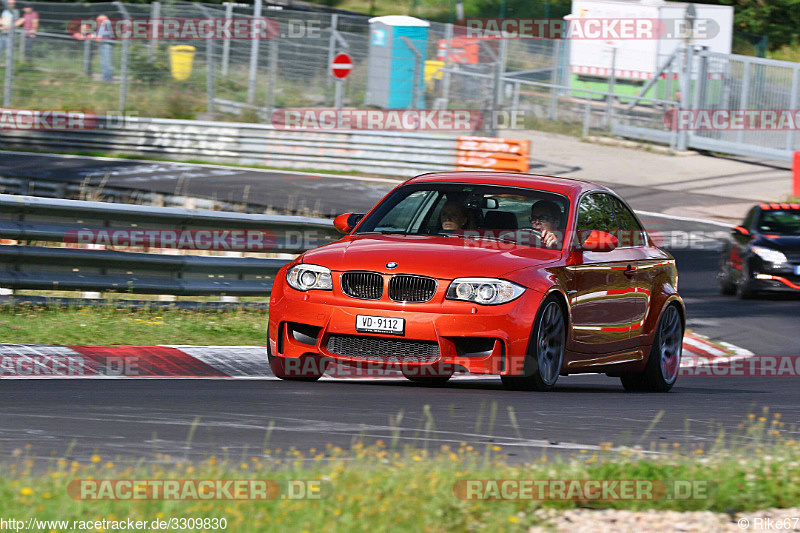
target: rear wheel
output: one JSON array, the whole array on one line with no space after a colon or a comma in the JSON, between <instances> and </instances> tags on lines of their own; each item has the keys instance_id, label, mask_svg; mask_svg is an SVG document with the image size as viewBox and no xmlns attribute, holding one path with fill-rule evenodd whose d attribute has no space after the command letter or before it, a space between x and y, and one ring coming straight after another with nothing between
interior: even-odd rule
<instances>
[{"instance_id":1,"label":"rear wheel","mask_svg":"<svg viewBox=\"0 0 800 533\"><path fill-rule=\"evenodd\" d=\"M561 371L566 343L566 320L562 309L555 297L546 299L535 322L527 354L523 366L524 370L522 376L501 376L501 380L506 387L513 390L523 390L548 391L553 389Z\"/></svg>"},{"instance_id":2,"label":"rear wheel","mask_svg":"<svg viewBox=\"0 0 800 533\"><path fill-rule=\"evenodd\" d=\"M296 381L305 381L310 382L317 381L324 373L328 362L323 356L313 356L305 355L298 358L286 358L272 354L269 339L269 331L267 337L267 352L270 368L275 376L283 380Z\"/></svg>"},{"instance_id":3,"label":"rear wheel","mask_svg":"<svg viewBox=\"0 0 800 533\"><path fill-rule=\"evenodd\" d=\"M651 349L645 370L641 372L624 374L620 379L625 390L666 392L670 390L677 379L682 351L683 335L683 327L677 307L673 305L669 305L662 314L659 320L658 329Z\"/></svg>"}]
</instances>

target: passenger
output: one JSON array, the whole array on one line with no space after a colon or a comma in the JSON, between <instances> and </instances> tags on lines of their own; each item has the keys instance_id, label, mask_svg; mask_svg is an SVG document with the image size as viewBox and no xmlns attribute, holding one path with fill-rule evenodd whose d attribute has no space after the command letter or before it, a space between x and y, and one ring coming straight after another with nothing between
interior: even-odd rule
<instances>
[{"instance_id":1,"label":"passenger","mask_svg":"<svg viewBox=\"0 0 800 533\"><path fill-rule=\"evenodd\" d=\"M556 203L548 200L541 200L532 205L530 221L531 223L531 228L541 233L541 241L546 248L560 248L560 241L558 228L560 224L560 210Z\"/></svg>"}]
</instances>

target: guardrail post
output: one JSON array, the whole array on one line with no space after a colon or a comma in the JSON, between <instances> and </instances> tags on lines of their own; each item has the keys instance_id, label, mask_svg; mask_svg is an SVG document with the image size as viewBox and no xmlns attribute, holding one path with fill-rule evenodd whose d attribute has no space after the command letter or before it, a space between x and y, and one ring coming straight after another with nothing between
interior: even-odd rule
<instances>
[{"instance_id":1,"label":"guardrail post","mask_svg":"<svg viewBox=\"0 0 800 533\"><path fill-rule=\"evenodd\" d=\"M260 41L255 34L251 40L250 62L249 67L248 88L247 103L252 105L255 99L256 81ZM254 18L261 18L262 10L262 0L255 0Z\"/></svg>"},{"instance_id":2,"label":"guardrail post","mask_svg":"<svg viewBox=\"0 0 800 533\"><path fill-rule=\"evenodd\" d=\"M12 103L13 66L14 58L14 38L15 32L14 19L12 22L11 27L6 31L6 35L0 38L4 38L6 41L6 49L4 85L4 90L3 103L4 107L10 107Z\"/></svg>"}]
</instances>

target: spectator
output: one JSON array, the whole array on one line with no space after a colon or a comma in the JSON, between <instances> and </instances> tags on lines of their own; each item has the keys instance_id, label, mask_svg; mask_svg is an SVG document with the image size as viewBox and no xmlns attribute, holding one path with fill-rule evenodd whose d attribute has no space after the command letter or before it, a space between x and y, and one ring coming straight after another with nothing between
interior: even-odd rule
<instances>
[{"instance_id":1,"label":"spectator","mask_svg":"<svg viewBox=\"0 0 800 533\"><path fill-rule=\"evenodd\" d=\"M15 25L19 25L16 22L19 17L19 13L17 9L15 0L6 0L6 7L0 16L0 53L5 50L6 46L9 45L9 32Z\"/></svg>"},{"instance_id":2,"label":"spectator","mask_svg":"<svg viewBox=\"0 0 800 533\"><path fill-rule=\"evenodd\" d=\"M29 5L23 8L23 16L15 22L15 26L22 26L24 31L23 37L23 55L26 62L30 62L32 59L32 54L33 40L36 36L39 25L39 14Z\"/></svg>"},{"instance_id":3,"label":"spectator","mask_svg":"<svg viewBox=\"0 0 800 533\"><path fill-rule=\"evenodd\" d=\"M97 26L97 34L96 39L100 44L100 58L102 78L104 82L109 82L113 81L114 72L113 69L113 33L110 19L106 15L102 14L96 18Z\"/></svg>"}]
</instances>

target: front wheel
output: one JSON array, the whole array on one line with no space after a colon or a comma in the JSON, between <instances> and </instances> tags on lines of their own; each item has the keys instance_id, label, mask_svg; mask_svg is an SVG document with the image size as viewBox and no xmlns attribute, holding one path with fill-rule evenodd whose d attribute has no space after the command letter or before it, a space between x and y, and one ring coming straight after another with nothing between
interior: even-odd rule
<instances>
[{"instance_id":1,"label":"front wheel","mask_svg":"<svg viewBox=\"0 0 800 533\"><path fill-rule=\"evenodd\" d=\"M681 359L684 330L677 307L673 305L669 305L662 314L646 366L644 371L626 374L620 377L625 390L667 392L672 388L677 379Z\"/></svg>"},{"instance_id":2,"label":"front wheel","mask_svg":"<svg viewBox=\"0 0 800 533\"><path fill-rule=\"evenodd\" d=\"M501 380L506 387L513 390L542 391L548 391L553 389L561 371L564 355L566 340L566 322L563 310L555 298L550 298L545 301L535 322L528 353L525 357L522 376L501 376Z\"/></svg>"}]
</instances>

